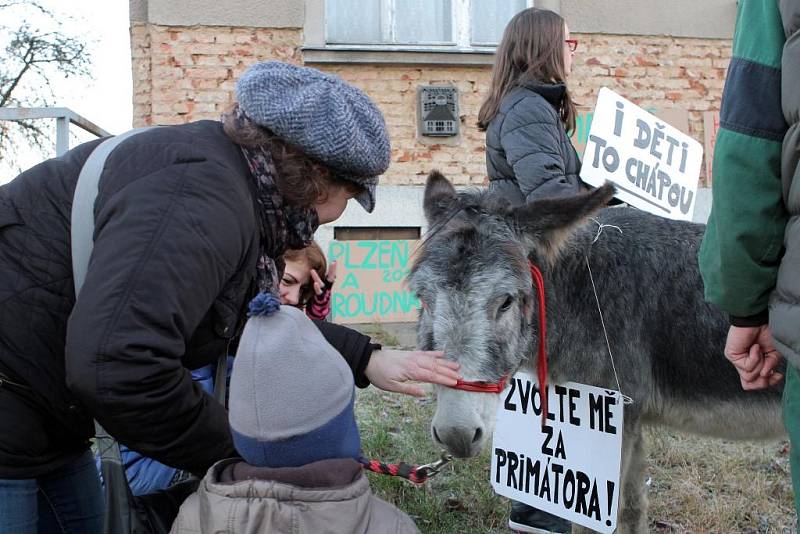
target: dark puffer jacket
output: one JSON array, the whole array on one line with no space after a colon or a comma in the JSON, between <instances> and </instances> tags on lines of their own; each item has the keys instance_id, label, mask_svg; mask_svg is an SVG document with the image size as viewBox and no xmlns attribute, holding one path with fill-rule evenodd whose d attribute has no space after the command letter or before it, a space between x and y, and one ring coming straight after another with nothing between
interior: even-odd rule
<instances>
[{"instance_id":1,"label":"dark puffer jacket","mask_svg":"<svg viewBox=\"0 0 800 534\"><path fill-rule=\"evenodd\" d=\"M782 174L782 197L789 215L784 237L785 253L778 271L775 290L771 300L770 322L776 347L794 365L800 369L800 0L784 0L780 4L786 42L782 59L782 108L788 127L782 148L781 166Z\"/></svg>"},{"instance_id":2,"label":"dark puffer jacket","mask_svg":"<svg viewBox=\"0 0 800 534\"><path fill-rule=\"evenodd\" d=\"M487 170L490 182L490 190L497 192L515 204L523 204L539 198L569 196L579 193L586 187L579 177L581 164L577 154L566 133L558 112L566 90L563 84L542 84L534 82L527 82L512 90L504 97L497 115L491 120L486 133L486 150Z\"/></svg>"},{"instance_id":3,"label":"dark puffer jacket","mask_svg":"<svg viewBox=\"0 0 800 534\"><path fill-rule=\"evenodd\" d=\"M70 213L75 185L80 168L98 140L79 146L61 157L41 163L0 188L0 366L0 429L0 478L30 478L54 469L84 451L93 432L92 416L128 447L173 466L201 474L217 460L234 454L225 410L192 381L188 369L198 368L233 350L248 301L255 293L254 278L258 247L253 181L240 150L225 135L219 122L204 121L150 130L123 142L106 162L95 207L95 244L87 276L79 301L75 304L70 247ZM365 385L363 371L373 346L366 337L333 325L321 327L329 342L348 356L358 384Z\"/></svg>"}]
</instances>

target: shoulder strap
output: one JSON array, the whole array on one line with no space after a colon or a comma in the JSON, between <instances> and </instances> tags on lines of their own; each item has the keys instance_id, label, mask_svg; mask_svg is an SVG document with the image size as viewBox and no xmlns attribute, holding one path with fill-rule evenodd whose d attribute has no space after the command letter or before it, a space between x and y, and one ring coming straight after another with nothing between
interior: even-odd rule
<instances>
[{"instance_id":1,"label":"shoulder strap","mask_svg":"<svg viewBox=\"0 0 800 534\"><path fill-rule=\"evenodd\" d=\"M99 181L107 159L114 149L127 139L152 127L141 127L105 140L96 147L87 159L80 172L75 190L71 212L71 231L72 263L76 300L85 280L93 247L94 231L94 205L98 192ZM216 368L214 384L214 396L222 405L226 407L227 352L219 357Z\"/></svg>"},{"instance_id":2,"label":"shoulder strap","mask_svg":"<svg viewBox=\"0 0 800 534\"><path fill-rule=\"evenodd\" d=\"M113 150L126 139L149 128L139 128L105 140L94 149L80 171L73 198L71 213L71 240L73 273L76 301L86 277L89 261L93 247L94 221L94 206L98 191L99 180L108 157ZM103 533L108 534L132 534L134 529L132 521L132 505L133 497L129 487L118 443L99 423L95 420L95 444L100 460L101 472L105 487L106 509Z\"/></svg>"},{"instance_id":3,"label":"shoulder strap","mask_svg":"<svg viewBox=\"0 0 800 534\"><path fill-rule=\"evenodd\" d=\"M96 147L84 164L80 172L74 193L71 214L71 233L72 263L76 300L86 277L89 261L93 247L94 223L94 205L98 192L98 184L107 158L116 147L128 138L153 127L145 127L132 130L105 140Z\"/></svg>"},{"instance_id":4,"label":"shoulder strap","mask_svg":"<svg viewBox=\"0 0 800 534\"><path fill-rule=\"evenodd\" d=\"M95 224L94 217L94 206L98 192L99 181L107 159L114 149L130 137L155 127L141 127L102 141L91 153L80 171L73 198L71 213L71 240L73 273L76 301L86 277L93 244ZM218 359L215 380L215 397L225 407L227 367L227 354L222 354ZM103 447L100 451L108 451L119 463L119 450L115 443L108 441L108 447ZM113 440L96 421L96 433L99 439Z\"/></svg>"},{"instance_id":5,"label":"shoulder strap","mask_svg":"<svg viewBox=\"0 0 800 534\"><path fill-rule=\"evenodd\" d=\"M222 406L227 408L227 391L228 369L228 356L227 358L228 349L225 354L220 354L217 361L214 377L213 390L213 396Z\"/></svg>"}]
</instances>

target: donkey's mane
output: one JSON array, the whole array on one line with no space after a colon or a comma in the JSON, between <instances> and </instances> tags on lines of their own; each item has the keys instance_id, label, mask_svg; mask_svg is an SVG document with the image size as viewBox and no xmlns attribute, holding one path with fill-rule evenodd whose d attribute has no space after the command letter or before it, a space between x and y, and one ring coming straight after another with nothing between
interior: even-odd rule
<instances>
[{"instance_id":1,"label":"donkey's mane","mask_svg":"<svg viewBox=\"0 0 800 534\"><path fill-rule=\"evenodd\" d=\"M472 188L458 193L449 200L446 213L436 221L432 225L423 241L424 242L436 236L441 232L450 232L463 230L466 223L476 224L481 215L488 215L503 216L510 212L510 204L502 198L492 194L485 188Z\"/></svg>"},{"instance_id":2,"label":"donkey's mane","mask_svg":"<svg viewBox=\"0 0 800 534\"><path fill-rule=\"evenodd\" d=\"M484 257L496 257L498 253L503 255L520 256L516 246L520 241L509 218L512 206L504 199L490 193L485 189L474 188L460 192L450 199L441 216L433 222L419 247L411 273L415 273L423 261L432 261L438 266L450 265L465 266L466 262Z\"/></svg>"},{"instance_id":3,"label":"donkey's mane","mask_svg":"<svg viewBox=\"0 0 800 534\"><path fill-rule=\"evenodd\" d=\"M460 191L450 198L438 219L433 221L417 250L416 257L411 273L415 272L423 261L433 261L438 266L445 261L453 265L464 264L466 254L470 257L479 256L487 257L500 255L507 258L522 259L518 247L523 245L523 240L513 216L513 207L509 201L491 192L486 188L472 188ZM596 223L588 220L571 235L560 253L556 253L547 260L552 264L565 255L576 253L576 249L585 250L591 245L590 226L594 227Z\"/></svg>"}]
</instances>

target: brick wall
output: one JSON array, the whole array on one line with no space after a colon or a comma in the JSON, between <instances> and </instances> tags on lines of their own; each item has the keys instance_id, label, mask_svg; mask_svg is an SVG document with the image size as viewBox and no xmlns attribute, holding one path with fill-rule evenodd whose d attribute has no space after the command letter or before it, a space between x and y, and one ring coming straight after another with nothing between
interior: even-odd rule
<instances>
[{"instance_id":1,"label":"brick wall","mask_svg":"<svg viewBox=\"0 0 800 534\"><path fill-rule=\"evenodd\" d=\"M478 110L488 84L490 71L488 67L338 64L314 66L336 74L364 90L373 97L385 114L393 145L393 162L384 179L387 184L422 184L429 169L438 168L460 185L485 183L484 136L475 126ZM232 102L235 79L252 63L270 58L302 64L302 31L298 29L234 28L224 27L174 27L134 24L131 29L134 89L134 125L179 123L206 118L217 118ZM703 142L702 112L719 109L725 73L730 57L730 40L575 34L580 43L569 84L578 103L590 108L594 105L594 96L601 86L608 86L639 105L648 108L682 108L689 112L689 131L698 141ZM433 138L419 138L416 133L416 87L421 84L455 84L460 91L461 137L444 141Z\"/></svg>"}]
</instances>

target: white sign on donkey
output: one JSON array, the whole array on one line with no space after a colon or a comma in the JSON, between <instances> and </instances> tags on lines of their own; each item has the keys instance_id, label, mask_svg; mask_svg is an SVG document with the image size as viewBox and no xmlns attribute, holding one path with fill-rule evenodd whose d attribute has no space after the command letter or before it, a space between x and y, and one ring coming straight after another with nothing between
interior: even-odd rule
<instances>
[{"instance_id":1,"label":"white sign on donkey","mask_svg":"<svg viewBox=\"0 0 800 534\"><path fill-rule=\"evenodd\" d=\"M599 186L608 180L617 187L617 198L635 207L668 218L682 220L692 220L703 151L702 145L691 137L661 120L604 86L599 92L593 119L582 161L581 179L590 185Z\"/></svg>"},{"instance_id":2,"label":"white sign on donkey","mask_svg":"<svg viewBox=\"0 0 800 534\"><path fill-rule=\"evenodd\" d=\"M542 405L539 387L535 378L523 372L517 372L500 396L492 448L491 484L498 494L526 503L602 533L612 533L616 527L618 503L623 421L623 404L620 392L571 382L547 386L548 410L546 426L541 424Z\"/></svg>"}]
</instances>

